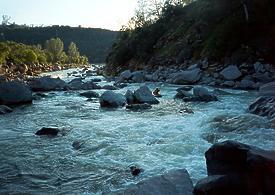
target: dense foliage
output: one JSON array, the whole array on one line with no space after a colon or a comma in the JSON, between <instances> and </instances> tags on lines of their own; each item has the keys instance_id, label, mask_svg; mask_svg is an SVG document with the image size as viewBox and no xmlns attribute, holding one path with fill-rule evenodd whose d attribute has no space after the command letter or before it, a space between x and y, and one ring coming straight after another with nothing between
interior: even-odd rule
<instances>
[{"instance_id":1,"label":"dense foliage","mask_svg":"<svg viewBox=\"0 0 275 195\"><path fill-rule=\"evenodd\" d=\"M89 60L84 56L80 56L78 49L75 43L71 42L71 43L68 49L68 56L64 51L64 44L60 38L53 38L46 41L44 50L40 45L34 46L9 41L5 42L0 42L0 64L32 64L36 63L41 64L47 64L45 63L51 64L58 63L62 64L66 63L70 63L87 64Z\"/></svg>"},{"instance_id":2,"label":"dense foliage","mask_svg":"<svg viewBox=\"0 0 275 195\"><path fill-rule=\"evenodd\" d=\"M177 3L169 1L162 4L160 12L152 17L150 14L140 14L152 9L151 3L148 9L142 7L130 21L122 30L111 51L107 58L107 64L106 71L110 74L115 74L125 69L141 69L144 64L153 66L175 64L180 64L191 60L195 61L202 58L207 58L214 62L239 63L256 60L260 58L275 62L274 57L270 54L275 51L275 35L274 31L275 27L275 2L268 0L252 0L248 1L240 0L197 0L185 6L187 2L181 2Z\"/></svg>"},{"instance_id":3,"label":"dense foliage","mask_svg":"<svg viewBox=\"0 0 275 195\"><path fill-rule=\"evenodd\" d=\"M39 44L44 46L45 42L53 37L59 37L64 43L64 47L67 49L71 42L73 42L78 46L80 54L86 55L91 63L100 62L104 62L105 58L109 51L117 35L117 32L108 30L101 29L87 28L76 27L62 26L38 27L32 27L13 24L7 24L3 23L0 27L0 41L11 41L18 42L31 45L35 45Z\"/></svg>"}]
</instances>

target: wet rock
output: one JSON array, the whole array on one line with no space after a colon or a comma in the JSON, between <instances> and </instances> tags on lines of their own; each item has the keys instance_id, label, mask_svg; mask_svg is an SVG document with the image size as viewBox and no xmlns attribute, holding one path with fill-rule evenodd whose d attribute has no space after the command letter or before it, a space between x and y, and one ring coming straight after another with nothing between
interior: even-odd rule
<instances>
[{"instance_id":1,"label":"wet rock","mask_svg":"<svg viewBox=\"0 0 275 195\"><path fill-rule=\"evenodd\" d=\"M116 83L127 82L132 76L132 74L130 70L126 70L122 72L119 76L116 81Z\"/></svg>"},{"instance_id":2,"label":"wet rock","mask_svg":"<svg viewBox=\"0 0 275 195\"><path fill-rule=\"evenodd\" d=\"M235 80L241 77L242 75L242 74L237 66L236 66L233 65L229 66L222 70L220 73L223 77L224 79L229 80Z\"/></svg>"},{"instance_id":3,"label":"wet rock","mask_svg":"<svg viewBox=\"0 0 275 195\"><path fill-rule=\"evenodd\" d=\"M91 81L90 82L86 82L81 85L81 90L90 90L97 89L101 89L103 88L99 85Z\"/></svg>"},{"instance_id":4,"label":"wet rock","mask_svg":"<svg viewBox=\"0 0 275 195\"><path fill-rule=\"evenodd\" d=\"M153 96L151 91L150 90L147 86L142 86L134 92L135 101L138 103L144 103L153 104L157 104L160 102L156 99L157 98Z\"/></svg>"},{"instance_id":5,"label":"wet rock","mask_svg":"<svg viewBox=\"0 0 275 195\"><path fill-rule=\"evenodd\" d=\"M132 75L132 81L135 83L141 83L145 81L145 76L143 72L141 71L135 71L137 72L133 72Z\"/></svg>"},{"instance_id":6,"label":"wet rock","mask_svg":"<svg viewBox=\"0 0 275 195\"><path fill-rule=\"evenodd\" d=\"M196 69L184 71L179 73L174 74L170 80L171 83L176 84L193 84L197 82L201 79L202 73L201 75L201 70L198 68L196 68Z\"/></svg>"},{"instance_id":7,"label":"wet rock","mask_svg":"<svg viewBox=\"0 0 275 195\"><path fill-rule=\"evenodd\" d=\"M76 150L80 150L83 146L85 142L80 140L76 140L78 141L74 141L72 145L72 147Z\"/></svg>"},{"instance_id":8,"label":"wet rock","mask_svg":"<svg viewBox=\"0 0 275 195\"><path fill-rule=\"evenodd\" d=\"M121 107L125 106L126 102L126 99L124 95L117 93L112 92L114 91L105 91L100 97L99 99L101 107L105 107L114 108Z\"/></svg>"},{"instance_id":9,"label":"wet rock","mask_svg":"<svg viewBox=\"0 0 275 195\"><path fill-rule=\"evenodd\" d=\"M193 190L194 195L223 195L242 194L247 194L247 189L246 191L243 187L244 185L241 179L235 176L219 175L214 175L203 179L198 182L194 188L194 192Z\"/></svg>"},{"instance_id":10,"label":"wet rock","mask_svg":"<svg viewBox=\"0 0 275 195\"><path fill-rule=\"evenodd\" d=\"M137 166L133 166L135 165L131 166L130 165L130 170L132 175L134 176L138 176L140 173L144 171L144 170L140 168Z\"/></svg>"},{"instance_id":11,"label":"wet rock","mask_svg":"<svg viewBox=\"0 0 275 195\"><path fill-rule=\"evenodd\" d=\"M246 79L242 79L240 83L236 85L237 88L246 90L255 89L257 88L257 86L255 82L251 80Z\"/></svg>"},{"instance_id":12,"label":"wet rock","mask_svg":"<svg viewBox=\"0 0 275 195\"><path fill-rule=\"evenodd\" d=\"M28 81L28 85L30 86L31 90L36 92L37 91L47 91L64 90L68 88L68 87L67 83L59 78L53 78L46 76L47 77L33 78Z\"/></svg>"},{"instance_id":13,"label":"wet rock","mask_svg":"<svg viewBox=\"0 0 275 195\"><path fill-rule=\"evenodd\" d=\"M226 81L222 83L221 86L228 87L232 87L236 84L235 83L234 81Z\"/></svg>"},{"instance_id":14,"label":"wet rock","mask_svg":"<svg viewBox=\"0 0 275 195\"><path fill-rule=\"evenodd\" d=\"M192 97L193 95L193 94L187 91L181 90L182 91L178 91L176 95L173 97L176 99L182 99L188 97Z\"/></svg>"},{"instance_id":15,"label":"wet rock","mask_svg":"<svg viewBox=\"0 0 275 195\"><path fill-rule=\"evenodd\" d=\"M211 122L211 126L216 130L219 132L231 132L235 131L240 132L246 131L253 128L255 129L264 128L269 128L270 126L269 121L266 119L265 118L250 114L243 114L241 115L236 116L224 115L216 116Z\"/></svg>"},{"instance_id":16,"label":"wet rock","mask_svg":"<svg viewBox=\"0 0 275 195\"><path fill-rule=\"evenodd\" d=\"M121 89L126 87L129 86L125 83L115 83L114 86Z\"/></svg>"},{"instance_id":17,"label":"wet rock","mask_svg":"<svg viewBox=\"0 0 275 195\"><path fill-rule=\"evenodd\" d=\"M33 99L32 94L32 93L29 87L23 83L16 81L9 81L11 82L6 82L0 83L0 104L7 105L18 104L22 104L31 103Z\"/></svg>"},{"instance_id":18,"label":"wet rock","mask_svg":"<svg viewBox=\"0 0 275 195\"><path fill-rule=\"evenodd\" d=\"M99 94L93 91L88 91L86 92L80 93L80 96L83 96L87 98L98 98L99 96Z\"/></svg>"},{"instance_id":19,"label":"wet rock","mask_svg":"<svg viewBox=\"0 0 275 195\"><path fill-rule=\"evenodd\" d=\"M249 107L248 110L250 113L265 117L271 118L275 113L275 97L272 97L266 96L264 97L260 97L253 102Z\"/></svg>"},{"instance_id":20,"label":"wet rock","mask_svg":"<svg viewBox=\"0 0 275 195\"><path fill-rule=\"evenodd\" d=\"M115 86L111 85L105 85L101 87L101 89L110 90L117 90L117 88Z\"/></svg>"},{"instance_id":21,"label":"wet rock","mask_svg":"<svg viewBox=\"0 0 275 195\"><path fill-rule=\"evenodd\" d=\"M135 99L134 94L131 90L127 90L126 95L125 93L126 100L128 105L134 104L135 103Z\"/></svg>"},{"instance_id":22,"label":"wet rock","mask_svg":"<svg viewBox=\"0 0 275 195\"><path fill-rule=\"evenodd\" d=\"M203 183L202 187L198 186L194 188L197 190L203 189L207 189L219 190L220 184L220 181L217 182L217 178L219 180L222 178L223 181L221 183L226 183L226 189L231 188L233 190L231 194L240 194L239 189L234 187L241 186L245 193L240 193L242 194L275 194L275 151L268 151L234 141L226 141L224 142L215 144L205 153L207 168L208 176L221 175L226 175L228 180L227 183L223 177L216 177L209 178L204 181L198 183L198 185Z\"/></svg>"},{"instance_id":23,"label":"wet rock","mask_svg":"<svg viewBox=\"0 0 275 195\"><path fill-rule=\"evenodd\" d=\"M183 108L185 109L181 109L180 112L180 113L193 114L194 114L194 111L188 108Z\"/></svg>"},{"instance_id":24,"label":"wet rock","mask_svg":"<svg viewBox=\"0 0 275 195\"><path fill-rule=\"evenodd\" d=\"M273 82L267 83L261 86L259 90L260 95L265 96L275 96L275 81Z\"/></svg>"},{"instance_id":25,"label":"wet rock","mask_svg":"<svg viewBox=\"0 0 275 195\"><path fill-rule=\"evenodd\" d=\"M0 115L6 114L12 112L13 110L9 107L4 105L0 105Z\"/></svg>"},{"instance_id":26,"label":"wet rock","mask_svg":"<svg viewBox=\"0 0 275 195\"><path fill-rule=\"evenodd\" d=\"M177 92L184 91L191 91L193 88L193 86L185 86L181 87L176 90Z\"/></svg>"},{"instance_id":27,"label":"wet rock","mask_svg":"<svg viewBox=\"0 0 275 195\"><path fill-rule=\"evenodd\" d=\"M60 131L60 129L58 128L52 127L48 127L50 128L43 127L43 128L36 132L35 134L41 136L45 135L48 136L57 136Z\"/></svg>"},{"instance_id":28,"label":"wet rock","mask_svg":"<svg viewBox=\"0 0 275 195\"><path fill-rule=\"evenodd\" d=\"M78 78L71 80L68 84L70 89L75 90L80 90L83 84L82 78Z\"/></svg>"},{"instance_id":29,"label":"wet rock","mask_svg":"<svg viewBox=\"0 0 275 195\"><path fill-rule=\"evenodd\" d=\"M156 195L154 194L161 195L166 195L170 194L177 195L192 195L193 187L193 186L192 182L188 173L185 169L180 169L182 170L171 170L168 172L161 175L150 178L140 182L139 183L135 185L129 186L129 188L123 191L118 192L118 194L126 195L127 194L137 194Z\"/></svg>"},{"instance_id":30,"label":"wet rock","mask_svg":"<svg viewBox=\"0 0 275 195\"><path fill-rule=\"evenodd\" d=\"M103 79L95 78L90 80L92 81L90 82L101 82L102 80Z\"/></svg>"},{"instance_id":31,"label":"wet rock","mask_svg":"<svg viewBox=\"0 0 275 195\"><path fill-rule=\"evenodd\" d=\"M264 65L259 62L257 62L253 65L254 67L254 69L256 73L264 73L265 71Z\"/></svg>"},{"instance_id":32,"label":"wet rock","mask_svg":"<svg viewBox=\"0 0 275 195\"><path fill-rule=\"evenodd\" d=\"M127 109L135 111L144 110L150 109L153 107L149 104L146 103L142 104L135 104L127 105L126 108Z\"/></svg>"}]
</instances>

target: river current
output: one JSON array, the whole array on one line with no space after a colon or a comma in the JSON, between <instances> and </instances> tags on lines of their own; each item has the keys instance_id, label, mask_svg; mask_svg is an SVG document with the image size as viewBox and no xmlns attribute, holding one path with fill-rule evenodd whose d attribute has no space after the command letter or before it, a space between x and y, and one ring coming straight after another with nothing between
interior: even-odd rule
<instances>
[{"instance_id":1,"label":"river current","mask_svg":"<svg viewBox=\"0 0 275 195\"><path fill-rule=\"evenodd\" d=\"M46 97L34 101L32 105L26 105L15 108L13 113L0 116L0 194L100 194L118 190L149 177L160 174L172 169L186 168L194 183L207 175L204 153L213 143L229 139L257 146L266 149L275 149L275 130L270 128L267 121L263 118L247 114L247 107L257 96L257 92L224 89L220 90L208 88L217 92L219 101L207 103L185 103L180 100L173 100L179 86L159 83L145 83L152 89L159 87L163 96L159 105L154 105L151 110L135 112L122 108L109 110L100 108L98 99L88 100L84 97L79 96L80 91L48 92ZM64 128L63 134L55 138L39 137L34 133L43 127L51 126ZM129 168L132 164L144 169L140 176L134 178L130 173ZM58 76L67 81L73 78L66 75L74 70L67 70L50 74ZM123 94L129 89L134 90L143 84L131 84L127 87L116 91ZM193 110L195 114L189 114L181 111L187 108ZM102 95L104 90L94 90ZM104 80L99 84L111 84ZM73 143L79 147L72 147Z\"/></svg>"}]
</instances>

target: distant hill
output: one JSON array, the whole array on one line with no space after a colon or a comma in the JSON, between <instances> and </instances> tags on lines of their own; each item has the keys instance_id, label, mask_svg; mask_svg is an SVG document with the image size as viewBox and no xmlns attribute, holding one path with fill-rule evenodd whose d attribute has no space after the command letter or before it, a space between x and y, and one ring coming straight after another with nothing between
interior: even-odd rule
<instances>
[{"instance_id":1,"label":"distant hill","mask_svg":"<svg viewBox=\"0 0 275 195\"><path fill-rule=\"evenodd\" d=\"M85 28L77 27L61 26L39 27L30 27L13 24L11 25L0 25L0 41L13 41L22 43L35 45L40 44L44 47L45 41L55 37L59 37L64 43L65 48L66 50L71 41L75 42L79 50L82 55L86 55L91 63L100 63L105 62L106 55L107 55L117 35L117 32L103 29L93 28Z\"/></svg>"}]
</instances>

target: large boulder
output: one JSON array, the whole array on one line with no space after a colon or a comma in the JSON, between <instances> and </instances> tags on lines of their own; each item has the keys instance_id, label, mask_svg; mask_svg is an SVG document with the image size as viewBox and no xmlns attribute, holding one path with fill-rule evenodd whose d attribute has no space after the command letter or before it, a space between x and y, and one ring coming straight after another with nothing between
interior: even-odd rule
<instances>
[{"instance_id":1,"label":"large boulder","mask_svg":"<svg viewBox=\"0 0 275 195\"><path fill-rule=\"evenodd\" d=\"M46 76L45 77L33 78L29 80L28 84L30 87L32 91L47 91L64 90L68 88L67 83L59 78L53 78Z\"/></svg>"},{"instance_id":2,"label":"large boulder","mask_svg":"<svg viewBox=\"0 0 275 195\"><path fill-rule=\"evenodd\" d=\"M275 194L275 151L268 151L234 141L226 141L224 142L215 144L205 153L208 176L213 176L198 182L194 192L196 194L260 194ZM227 192L229 189L231 193Z\"/></svg>"},{"instance_id":3,"label":"large boulder","mask_svg":"<svg viewBox=\"0 0 275 195\"><path fill-rule=\"evenodd\" d=\"M36 135L43 136L57 136L58 134L61 130L59 128L53 127L44 127L42 128L35 133Z\"/></svg>"},{"instance_id":4,"label":"large boulder","mask_svg":"<svg viewBox=\"0 0 275 195\"><path fill-rule=\"evenodd\" d=\"M138 184L131 186L127 189L123 191L118 192L117 194L126 195L130 194L141 195L166 195L170 194L177 195L192 195L193 187L193 186L192 182L188 173L185 169L180 169L182 170L173 170L168 172L168 173L150 178L140 182Z\"/></svg>"},{"instance_id":5,"label":"large boulder","mask_svg":"<svg viewBox=\"0 0 275 195\"><path fill-rule=\"evenodd\" d=\"M135 101L138 103L143 103L154 104L158 104L159 102L154 96L148 87L144 85L145 86L142 86L134 92Z\"/></svg>"},{"instance_id":6,"label":"large boulder","mask_svg":"<svg viewBox=\"0 0 275 195\"><path fill-rule=\"evenodd\" d=\"M20 104L31 103L33 99L32 94L32 93L29 87L23 83L16 81L9 81L11 82L6 82L0 83L0 104L9 105L16 104Z\"/></svg>"},{"instance_id":7,"label":"large boulder","mask_svg":"<svg viewBox=\"0 0 275 195\"><path fill-rule=\"evenodd\" d=\"M268 83L261 86L259 90L260 95L269 96L275 96L275 81Z\"/></svg>"},{"instance_id":8,"label":"large boulder","mask_svg":"<svg viewBox=\"0 0 275 195\"><path fill-rule=\"evenodd\" d=\"M229 80L235 80L241 77L242 75L242 74L237 66L233 65L231 65L227 67L220 72L220 73L223 77L224 79Z\"/></svg>"},{"instance_id":9,"label":"large boulder","mask_svg":"<svg viewBox=\"0 0 275 195\"><path fill-rule=\"evenodd\" d=\"M172 82L170 83L177 84L193 84L197 82L201 79L202 73L201 75L201 70L199 68L195 68L195 69L183 71L184 72L177 73L173 75L170 81Z\"/></svg>"},{"instance_id":10,"label":"large boulder","mask_svg":"<svg viewBox=\"0 0 275 195\"><path fill-rule=\"evenodd\" d=\"M112 92L114 91L105 91L100 97L99 99L101 107L107 107L112 108L123 107L126 103L126 99L124 95L117 93Z\"/></svg>"}]
</instances>

